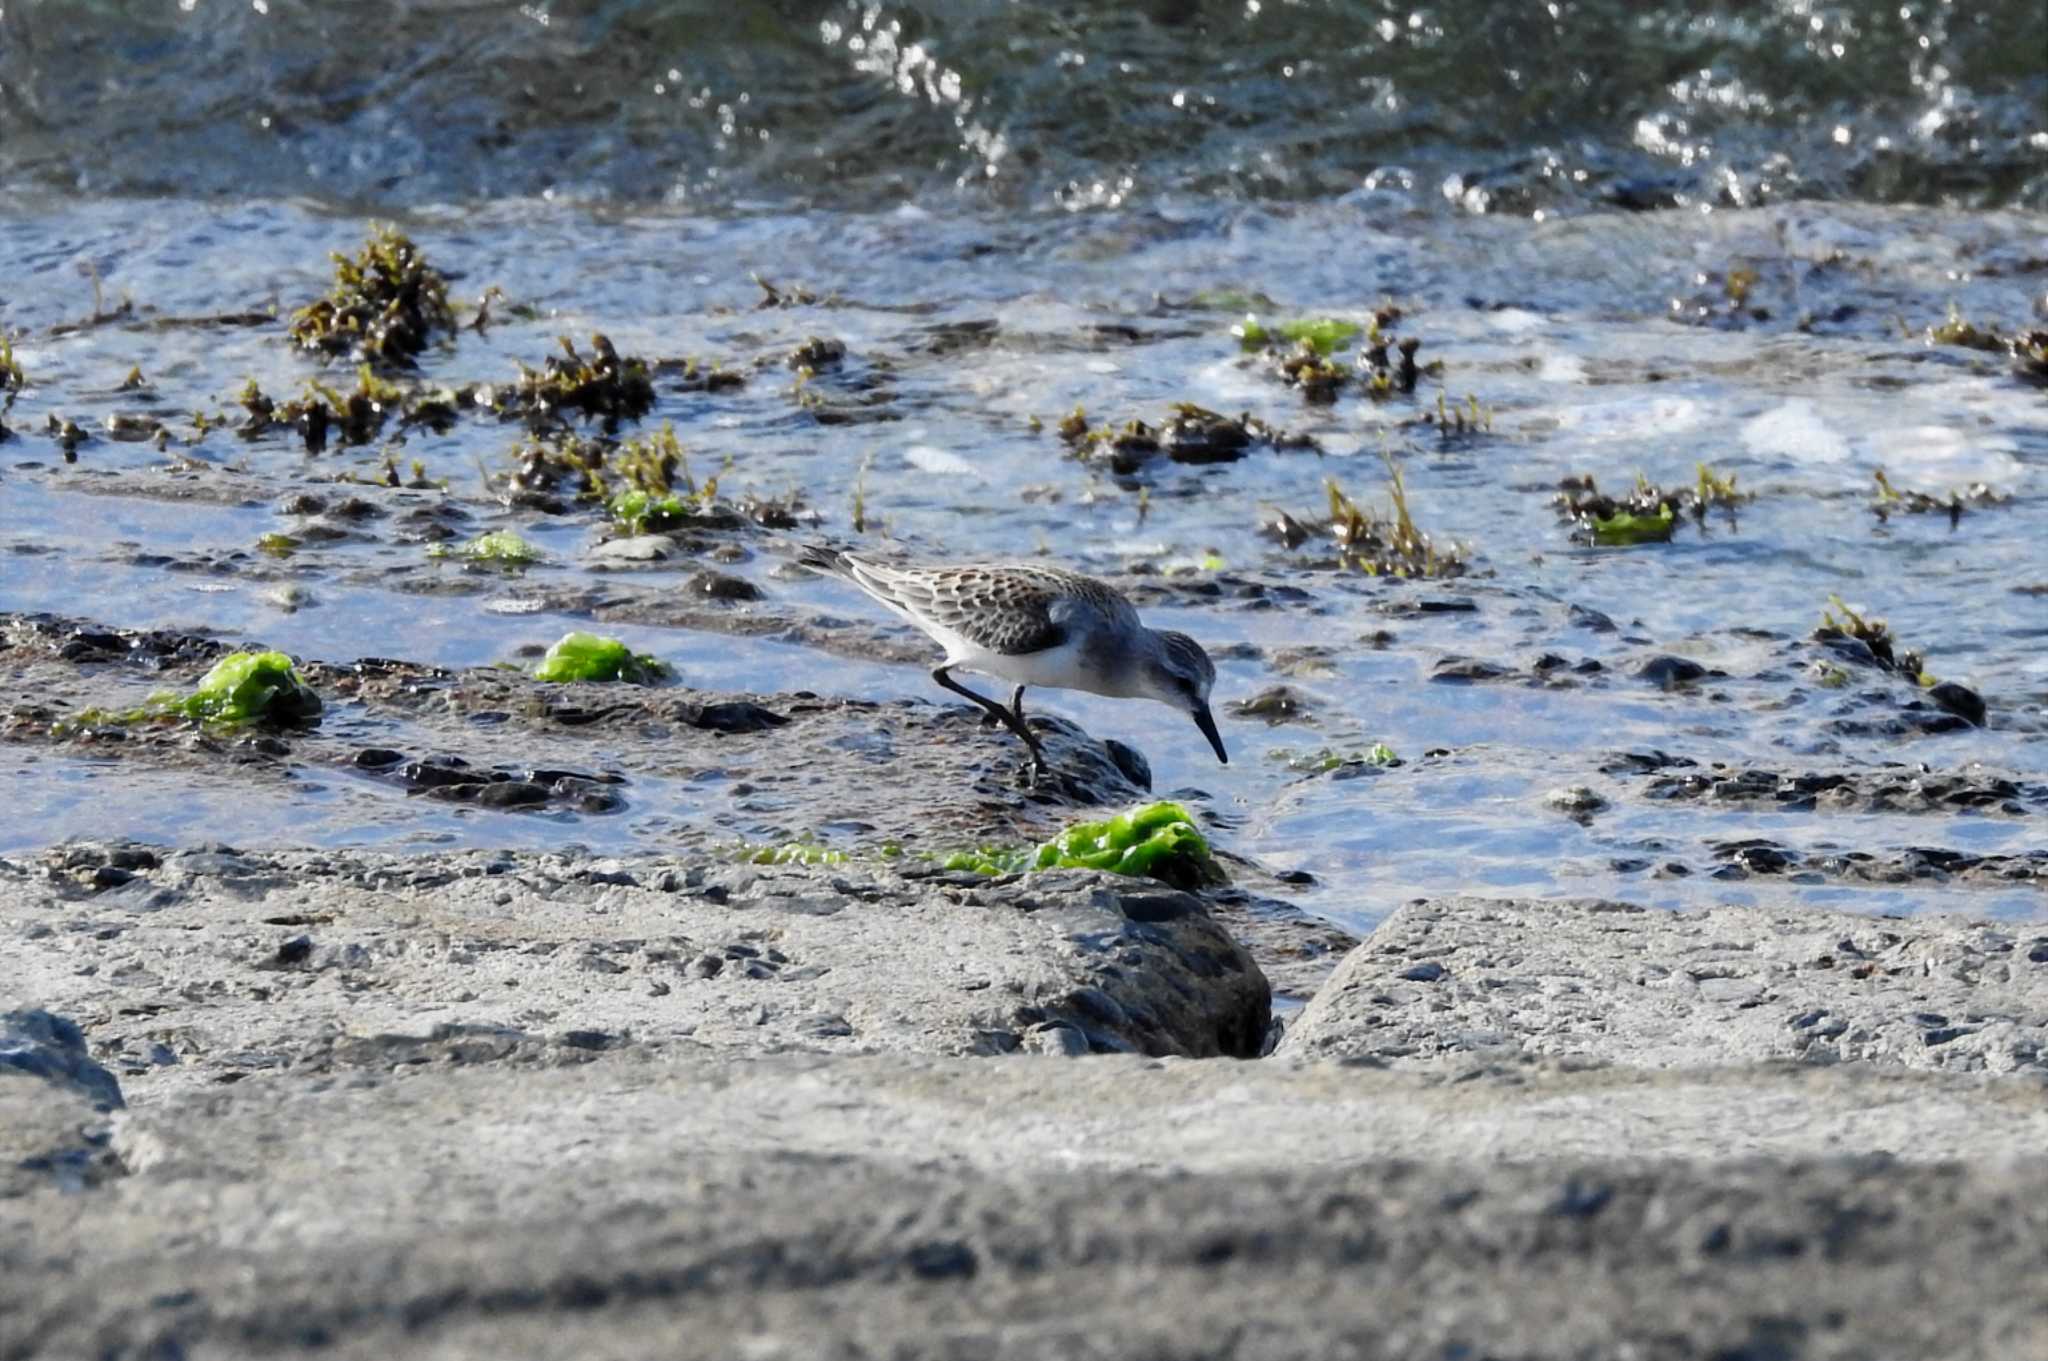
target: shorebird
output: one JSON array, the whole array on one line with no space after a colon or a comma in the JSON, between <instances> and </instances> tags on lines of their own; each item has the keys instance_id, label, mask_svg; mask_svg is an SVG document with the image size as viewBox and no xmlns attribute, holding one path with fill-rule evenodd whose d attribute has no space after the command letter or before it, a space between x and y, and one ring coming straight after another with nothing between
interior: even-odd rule
<instances>
[{"instance_id":1,"label":"shorebird","mask_svg":"<svg viewBox=\"0 0 2048 1361\"><path fill-rule=\"evenodd\" d=\"M846 580L932 638L945 649L945 660L930 673L937 684L974 702L1018 736L1030 751L1034 781L1048 772L1042 746L1025 722L1021 701L1027 686L1075 689L1112 697L1150 698L1189 714L1224 765L1229 761L1208 704L1215 669L1201 645L1184 633L1147 629L1126 597L1106 584L1072 571L1032 564L893 565L817 545L803 545L797 561L814 571ZM957 668L1015 683L1008 707L968 688L950 675Z\"/></svg>"}]
</instances>

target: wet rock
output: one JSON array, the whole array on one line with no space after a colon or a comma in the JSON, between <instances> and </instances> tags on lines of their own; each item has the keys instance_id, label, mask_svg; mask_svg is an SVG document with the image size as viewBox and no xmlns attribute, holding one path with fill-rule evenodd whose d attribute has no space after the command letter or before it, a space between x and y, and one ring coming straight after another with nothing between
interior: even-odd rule
<instances>
[{"instance_id":1,"label":"wet rock","mask_svg":"<svg viewBox=\"0 0 2048 1361\"><path fill-rule=\"evenodd\" d=\"M1611 762L1602 768L1616 774L1687 767L1683 774L1659 774L1643 787L1644 796L1657 799L1709 799L1716 802L1772 805L1784 811L1941 813L1967 811L2024 816L2031 810L2048 808L2048 785L2023 782L1974 766L1951 772L1937 772L1903 766L1875 770L1791 772L1716 764L1701 769L1689 761L1643 764L1663 755L1655 752L1649 756L1621 758L1638 763L1623 771Z\"/></svg>"},{"instance_id":2,"label":"wet rock","mask_svg":"<svg viewBox=\"0 0 2048 1361\"><path fill-rule=\"evenodd\" d=\"M1149 792L1152 788L1152 772L1148 760L1142 752L1116 739L1103 740L1102 749L1104 754L1119 773L1135 787Z\"/></svg>"},{"instance_id":3,"label":"wet rock","mask_svg":"<svg viewBox=\"0 0 2048 1361\"><path fill-rule=\"evenodd\" d=\"M1309 720L1311 713L1306 701L1298 691L1286 686L1273 686L1243 700L1231 701L1227 707L1240 716L1262 719L1270 726Z\"/></svg>"},{"instance_id":4,"label":"wet rock","mask_svg":"<svg viewBox=\"0 0 2048 1361\"><path fill-rule=\"evenodd\" d=\"M676 553L676 542L665 534L646 534L605 540L591 547L588 556L594 560L620 562L651 562L667 560Z\"/></svg>"},{"instance_id":5,"label":"wet rock","mask_svg":"<svg viewBox=\"0 0 2048 1361\"><path fill-rule=\"evenodd\" d=\"M1986 1072L2048 1072L2048 968L2022 967L2020 942L2008 925L1949 919L1884 920L1811 908L1718 907L1702 913L1677 913L1614 903L1444 898L1403 905L1351 954L1290 1028L1278 1051L1283 1057L1372 1059L1404 1066L1491 1056L1538 1054L1636 1067L1687 1067L1781 1059ZM1448 973L1423 993L1402 993L1405 973L1419 963L1439 963ZM1926 1014L1972 1017L1971 1028L1928 1043ZM1748 844L1738 849L1768 866L1768 845Z\"/></svg>"},{"instance_id":6,"label":"wet rock","mask_svg":"<svg viewBox=\"0 0 2048 1361\"><path fill-rule=\"evenodd\" d=\"M1173 461L1190 464L1204 464L1234 461L1243 457L1256 439L1266 438L1270 433L1261 426L1256 435L1244 415L1235 419L1183 402L1162 425L1158 434L1159 445Z\"/></svg>"},{"instance_id":7,"label":"wet rock","mask_svg":"<svg viewBox=\"0 0 2048 1361\"><path fill-rule=\"evenodd\" d=\"M701 598L724 601L756 601L764 598L760 589L748 580L727 573L705 570L690 577L684 584L684 590Z\"/></svg>"},{"instance_id":8,"label":"wet rock","mask_svg":"<svg viewBox=\"0 0 2048 1361\"><path fill-rule=\"evenodd\" d=\"M811 336L789 353L786 362L789 368L819 370L836 366L844 360L847 352L844 342L834 338Z\"/></svg>"},{"instance_id":9,"label":"wet rock","mask_svg":"<svg viewBox=\"0 0 2048 1361\"><path fill-rule=\"evenodd\" d=\"M1469 597L1425 597L1396 599L1380 602L1377 607L1381 613L1394 616L1426 616L1433 615L1475 613L1479 610L1476 601Z\"/></svg>"},{"instance_id":10,"label":"wet rock","mask_svg":"<svg viewBox=\"0 0 2048 1361\"><path fill-rule=\"evenodd\" d=\"M1445 656L1433 665L1430 681L1455 684L1494 681L1516 676L1512 668L1481 659L1461 656Z\"/></svg>"},{"instance_id":11,"label":"wet rock","mask_svg":"<svg viewBox=\"0 0 2048 1361\"><path fill-rule=\"evenodd\" d=\"M728 733L755 733L782 727L790 721L787 717L751 701L705 702L678 699L666 707L668 715L690 727Z\"/></svg>"},{"instance_id":12,"label":"wet rock","mask_svg":"<svg viewBox=\"0 0 2048 1361\"><path fill-rule=\"evenodd\" d=\"M1547 807L1575 816L1585 816L1602 810L1609 806L1606 799L1587 785L1571 785L1552 789L1545 794L1544 802Z\"/></svg>"},{"instance_id":13,"label":"wet rock","mask_svg":"<svg viewBox=\"0 0 2048 1361\"><path fill-rule=\"evenodd\" d=\"M549 789L541 785L525 781L507 780L493 782L482 787L475 799L481 807L499 809L529 808L548 803L552 797Z\"/></svg>"},{"instance_id":14,"label":"wet rock","mask_svg":"<svg viewBox=\"0 0 2048 1361\"><path fill-rule=\"evenodd\" d=\"M1695 682L1711 674L1707 667L1691 659L1667 655L1649 658L1639 665L1633 673L1639 678L1668 691Z\"/></svg>"},{"instance_id":15,"label":"wet rock","mask_svg":"<svg viewBox=\"0 0 2048 1361\"><path fill-rule=\"evenodd\" d=\"M1964 719L1973 726L1983 727L1986 720L1986 705L1982 697L1974 690L1955 682L1941 682L1927 690L1927 697L1947 711Z\"/></svg>"},{"instance_id":16,"label":"wet rock","mask_svg":"<svg viewBox=\"0 0 2048 1361\"><path fill-rule=\"evenodd\" d=\"M1574 604L1569 607L1568 614L1569 622L1574 626L1584 628L1596 633L1608 633L1615 632L1617 627L1613 619L1601 611Z\"/></svg>"}]
</instances>

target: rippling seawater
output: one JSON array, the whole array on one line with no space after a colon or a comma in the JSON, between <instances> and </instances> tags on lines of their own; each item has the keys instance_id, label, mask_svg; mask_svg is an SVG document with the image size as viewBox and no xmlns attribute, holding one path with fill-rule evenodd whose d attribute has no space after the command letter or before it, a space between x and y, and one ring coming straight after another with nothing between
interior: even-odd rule
<instances>
[{"instance_id":1,"label":"rippling seawater","mask_svg":"<svg viewBox=\"0 0 2048 1361\"><path fill-rule=\"evenodd\" d=\"M0 15L0 183L100 194L308 195L386 206L541 194L632 203L874 206L913 198L967 208L1150 206L1161 194L1305 200L1355 193L1516 214L1691 204L1742 206L1809 197L1971 205L2048 206L2048 14L2032 2L1638 4L1615 0L1425 4L1165 1L1039 5L977 0L919 6L860 3L289 3L285 0L12 0Z\"/></svg>"},{"instance_id":2,"label":"rippling seawater","mask_svg":"<svg viewBox=\"0 0 2048 1361\"><path fill-rule=\"evenodd\" d=\"M654 412L726 489L798 498L811 534L890 540L920 554L1046 554L1150 588L1146 612L1220 652L1219 699L1291 686L1305 721L1225 720L1238 761L1219 771L1168 712L1063 694L1045 703L1150 754L1160 789L1196 792L1232 847L1319 876L1313 907L1361 925L1417 892L1601 892L1678 906L1768 894L1894 911L2042 912L2048 878L2023 877L2048 800L2048 400L2002 353L1932 339L1951 319L2008 338L2048 320L2048 10L2009 4L962 4L0 3L0 327L28 378L0 422L0 611L49 611L113 626L194 629L337 661L370 652L448 666L486 665L594 620L708 688L923 694L922 670L663 623L658 603L695 564L600 573L586 560L603 516L508 507L498 492L517 432L474 418L308 455L288 430L245 441L191 415L235 417L246 381L283 396L350 378L290 350L279 316L327 288L329 252L356 248L371 217L397 219L453 279L466 317L496 287L496 322L424 357L433 382L498 382L596 330L630 355L717 360L749 374L736 393L661 384ZM189 839L228 818L242 840L667 846L688 838L803 835L653 770L638 777L633 817L557 823L412 803L368 783L322 779L251 806L226 778L131 769L0 743L1 851L94 831ZM1441 366L1411 394L1308 404L1230 334L1245 312L1369 321L1388 308ZM1421 525L1471 560L1466 577L1422 584L1369 578L1271 534L1282 513L1313 522L1336 486L1383 507L1393 466ZM1051 431L1064 414L1158 423L1178 401L1253 415L1317 442L1200 467L1159 460L1128 474L1073 457ZM1688 485L1703 465L1757 498L1660 546L1591 549L1549 507L1561 478ZM1946 728L1894 677L1835 674L1809 635L1833 600L1884 617L1934 674L1982 693L1986 727ZM2010 781L2010 809L1905 808L1905 797L1816 812L1734 797L1753 773ZM542 543L551 564L507 582L445 581L394 524L430 502ZM266 533L303 530L284 497L345 478L387 513L272 559L254 550ZM861 606L753 543L728 564L781 610L850 613ZM1960 518L1886 511L1875 472L1901 490L1974 498ZM799 383L786 356L815 335L844 343L844 365ZM1657 657L1697 661L1707 675L1667 689L1640 674ZM1407 760L1395 769L1316 766L1383 741ZM107 420L144 415L170 430L162 444L111 438ZM397 744L406 734L337 713L328 736ZM1552 796L1582 785L1609 806L1575 818ZM371 486L417 459L426 491ZM766 310L754 274L809 302ZM67 463L52 419L93 432ZM1448 438L1434 418L1462 410L1475 428Z\"/></svg>"}]
</instances>

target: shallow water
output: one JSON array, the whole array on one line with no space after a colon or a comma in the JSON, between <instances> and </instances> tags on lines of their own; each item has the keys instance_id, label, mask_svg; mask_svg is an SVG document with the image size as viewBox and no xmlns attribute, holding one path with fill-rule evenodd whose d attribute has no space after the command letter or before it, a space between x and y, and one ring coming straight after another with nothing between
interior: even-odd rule
<instances>
[{"instance_id":1,"label":"shallow water","mask_svg":"<svg viewBox=\"0 0 2048 1361\"><path fill-rule=\"evenodd\" d=\"M1291 685L1311 718L1277 726L1218 710L1234 761L1219 769L1186 719L1147 705L1041 692L1033 703L1145 750L1158 788L1200 799L1230 849L1318 876L1303 902L1357 927L1426 892L1601 893L1672 906L1783 896L1877 911L2043 912L2042 877L1837 873L1848 850L1904 863L1915 848L2024 857L2048 804L2048 402L1998 355L1928 340L1950 312L2005 335L2048 322L2048 150L2038 69L2009 60L2044 24L2033 6L1655 11L1633 27L1597 7L1563 6L1554 38L1603 55L1597 98L1515 86L1551 113L1518 123L1495 107L1508 33L1453 5L1386 39L1351 11L1167 6L1143 18L966 4L928 13L812 5L797 27L624 5L503 27L503 7L358 8L403 61L345 102L349 58L320 54L334 22L298 12L22 5L0 16L0 321L28 378L0 443L0 612L48 611L112 627L202 631L339 663L368 654L456 668L522 659L570 628L595 627L670 661L692 687L882 698L933 694L922 665L805 645L796 629L690 628L660 602L705 565L751 580L767 598L732 612L858 627L873 611L847 589L785 570L786 536L860 539L930 557L1045 555L1131 584L1152 623L1186 629L1219 653L1218 701ZM360 244L367 204L402 221L466 304L500 287L495 323L425 357L432 380L497 382L600 329L626 354L717 361L750 376L739 392L686 392L667 380L643 430L671 421L698 476L805 508L795 535L739 534L737 559L599 569L600 513L507 510L494 494L520 430L480 416L309 456L294 433L194 435L190 413L229 416L247 379L279 398L351 377L293 353L278 322L207 318L288 311L328 287L327 252ZM703 786L642 774L620 815L508 814L427 804L370 778L309 768L249 799L229 778L83 760L59 745L0 744L0 852L90 833L265 843L668 846L712 835ZM1228 332L1258 296L1261 315L1368 318L1389 303L1442 369L1411 396L1307 405ZM1709 770L2011 777L2016 811L1780 810L1769 802L1668 797L1617 755L1654 752ZM1397 583L1331 567L1327 541L1287 550L1260 532L1278 514L1323 515L1329 482L1384 508L1391 457L1422 529L1471 558L1465 579ZM1158 459L1129 477L1072 458L1051 428L1078 405L1098 424L1160 420L1175 401L1251 414L1320 442L1201 468ZM1548 505L1561 477L1689 485L1703 463L1757 499L1639 549L1579 547ZM1935 674L1983 694L1987 728L1921 732L1911 684L1864 668L1826 686L1810 634L1833 597L1884 618ZM452 503L460 534L514 527L550 558L520 575L429 562L411 514ZM1902 490L1992 492L1961 517L1872 513L1877 468ZM178 74L215 45L255 42L255 58L202 88ZM812 335L843 341L847 360L800 385L784 358ZM1101 134L1114 109L1161 106L1185 87L1203 113ZM405 723L335 707L325 730L402 747ZM1314 773L1310 756L1385 742L1405 763ZM1654 656L1688 657L1717 673L1667 691L1634 673ZM700 89L708 62L752 89L697 108L648 82ZM539 104L513 119L490 63L525 62ZM168 448L106 436L114 412L163 420ZM292 516L279 502L305 490L383 514ZM1506 678L1459 685L1430 678L1454 656L1503 667ZM1770 840L1793 864L1731 877L1747 839ZM56 414L96 432L70 464L42 427ZM690 22L738 27L715 59L679 40ZM1440 400L1486 427L1448 440L1423 424ZM80 101L95 61L120 59L125 79L102 100ZM388 454L446 490L376 487ZM820 301L763 311L751 273ZM1608 803L1579 821L1547 796L1583 784ZM98 673L109 707L147 692L149 677ZM88 58L85 38L126 24L134 43ZM305 540L287 559L255 551L271 531ZM1377 78L1394 102L1360 106L1349 92ZM110 153L106 127L152 107ZM1215 66L1225 22L1239 69Z\"/></svg>"}]
</instances>

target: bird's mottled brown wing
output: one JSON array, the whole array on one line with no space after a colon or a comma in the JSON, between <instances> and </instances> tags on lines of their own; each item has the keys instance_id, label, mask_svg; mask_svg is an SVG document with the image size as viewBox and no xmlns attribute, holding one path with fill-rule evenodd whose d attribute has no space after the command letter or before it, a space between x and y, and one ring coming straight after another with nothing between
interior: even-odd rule
<instances>
[{"instance_id":1,"label":"bird's mottled brown wing","mask_svg":"<svg viewBox=\"0 0 2048 1361\"><path fill-rule=\"evenodd\" d=\"M854 580L876 598L917 623L952 633L986 650L1003 655L1025 655L1059 646L1074 628L1136 619L1131 606L1114 590L1078 574L1027 564L1001 564L898 569L851 559Z\"/></svg>"}]
</instances>

